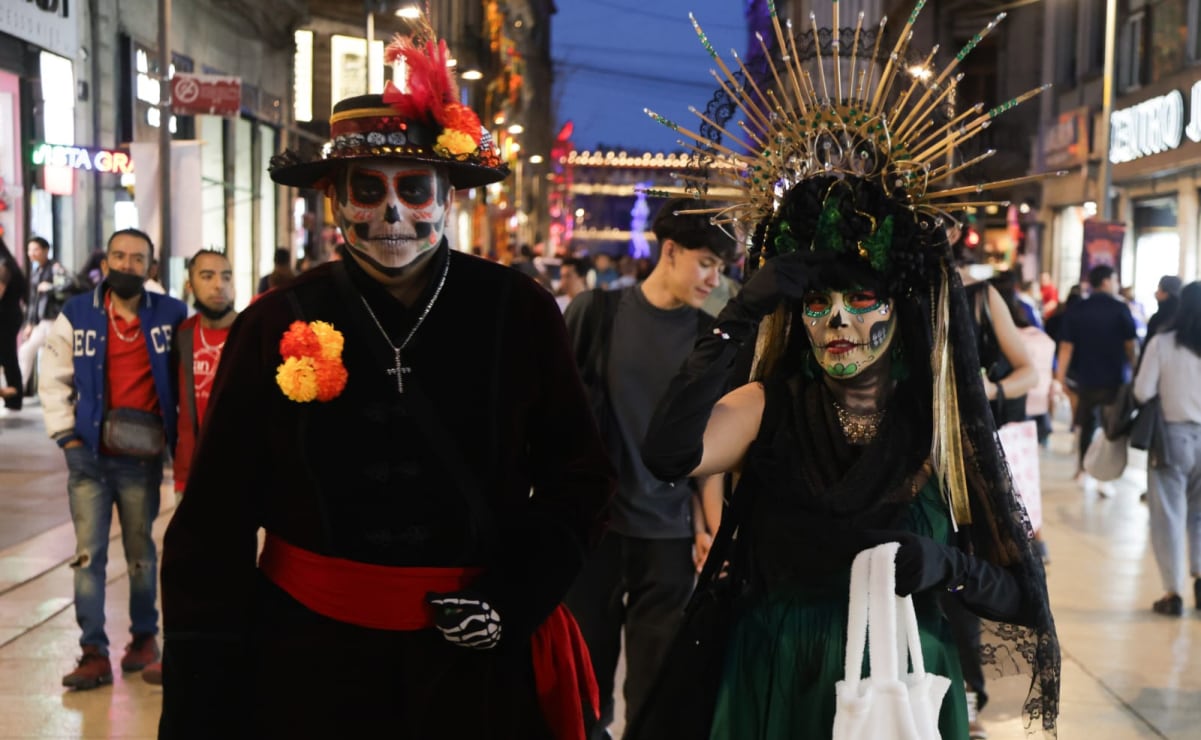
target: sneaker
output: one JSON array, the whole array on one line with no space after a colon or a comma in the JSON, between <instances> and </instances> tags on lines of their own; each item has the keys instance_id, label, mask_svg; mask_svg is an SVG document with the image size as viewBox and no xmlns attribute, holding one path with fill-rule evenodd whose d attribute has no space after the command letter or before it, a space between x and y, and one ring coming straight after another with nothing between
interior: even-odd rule
<instances>
[{"instance_id":1,"label":"sneaker","mask_svg":"<svg viewBox=\"0 0 1201 740\"><path fill-rule=\"evenodd\" d=\"M988 736L988 733L978 719L969 722L969 740L987 740Z\"/></svg>"},{"instance_id":2,"label":"sneaker","mask_svg":"<svg viewBox=\"0 0 1201 740\"><path fill-rule=\"evenodd\" d=\"M162 685L163 681L162 670L162 661L155 661L144 668L141 673L143 680L147 683L153 685Z\"/></svg>"},{"instance_id":3,"label":"sneaker","mask_svg":"<svg viewBox=\"0 0 1201 740\"><path fill-rule=\"evenodd\" d=\"M1182 616L1183 610L1183 602L1181 597L1177 594L1170 594L1160 599L1153 603L1152 609L1155 613L1170 616Z\"/></svg>"},{"instance_id":4,"label":"sneaker","mask_svg":"<svg viewBox=\"0 0 1201 740\"><path fill-rule=\"evenodd\" d=\"M160 654L154 633L153 634L134 635L133 641L126 646L120 665L123 672L133 672L141 670L160 659Z\"/></svg>"},{"instance_id":5,"label":"sneaker","mask_svg":"<svg viewBox=\"0 0 1201 740\"><path fill-rule=\"evenodd\" d=\"M88 690L113 682L113 675L109 658L101 653L99 647L90 645L83 647L81 656L78 661L76 668L62 678L62 686L76 690Z\"/></svg>"}]
</instances>

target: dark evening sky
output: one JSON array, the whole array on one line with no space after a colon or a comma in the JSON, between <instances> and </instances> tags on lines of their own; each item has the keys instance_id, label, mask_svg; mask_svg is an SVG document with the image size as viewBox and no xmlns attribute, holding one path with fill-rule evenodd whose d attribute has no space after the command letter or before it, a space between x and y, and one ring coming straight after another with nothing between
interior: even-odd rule
<instances>
[{"instance_id":1,"label":"dark evening sky","mask_svg":"<svg viewBox=\"0 0 1201 740\"><path fill-rule=\"evenodd\" d=\"M689 104L703 111L717 86L708 71L715 66L690 24L687 13L692 12L720 55L731 65L730 48L746 59L747 36L742 0L558 0L558 13L552 17L553 55L555 62L558 125L570 119L574 124L573 142L577 150L595 150L601 143L606 150L674 151L680 148L675 141L681 137L643 114L644 106L695 131L700 122L688 109Z\"/></svg>"}]
</instances>

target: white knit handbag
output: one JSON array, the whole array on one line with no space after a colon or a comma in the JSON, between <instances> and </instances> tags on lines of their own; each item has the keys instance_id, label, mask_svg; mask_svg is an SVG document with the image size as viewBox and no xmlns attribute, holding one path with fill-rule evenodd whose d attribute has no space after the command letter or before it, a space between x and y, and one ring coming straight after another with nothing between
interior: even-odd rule
<instances>
[{"instance_id":1,"label":"white knit handbag","mask_svg":"<svg viewBox=\"0 0 1201 740\"><path fill-rule=\"evenodd\" d=\"M836 710L832 740L935 740L939 739L938 720L943 698L951 684L948 678L926 673L912 598L895 596L895 556L900 544L886 543L858 554L852 566L844 679L836 684ZM861 678L865 644L869 646L870 677ZM913 669L906 674L906 653Z\"/></svg>"}]
</instances>

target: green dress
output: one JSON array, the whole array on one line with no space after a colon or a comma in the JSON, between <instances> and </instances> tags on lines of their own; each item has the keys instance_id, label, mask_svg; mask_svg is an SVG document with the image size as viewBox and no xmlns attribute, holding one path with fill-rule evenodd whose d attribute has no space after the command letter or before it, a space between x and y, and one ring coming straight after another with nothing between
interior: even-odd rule
<instances>
[{"instance_id":1,"label":"green dress","mask_svg":"<svg viewBox=\"0 0 1201 740\"><path fill-rule=\"evenodd\" d=\"M818 740L831 737L835 708L835 683L843 678L850 568L819 583L797 583L786 589L776 588L748 604L732 627L713 718L710 740ZM948 625L938 605L938 590L913 595L926 671L948 677L953 682L944 699L939 719L940 736L945 740L960 740L968 736L967 710L957 650ZM909 504L900 528L949 544L952 532L945 502L936 484L930 481Z\"/></svg>"}]
</instances>

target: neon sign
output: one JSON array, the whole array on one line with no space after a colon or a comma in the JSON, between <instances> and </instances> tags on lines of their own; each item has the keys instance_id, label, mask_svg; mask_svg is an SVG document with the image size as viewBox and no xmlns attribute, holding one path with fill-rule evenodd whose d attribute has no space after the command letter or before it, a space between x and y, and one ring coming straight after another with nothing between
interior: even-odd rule
<instances>
[{"instance_id":1,"label":"neon sign","mask_svg":"<svg viewBox=\"0 0 1201 740\"><path fill-rule=\"evenodd\" d=\"M1109 158L1112 163L1119 164L1179 148L1185 137L1194 142L1201 142L1201 80L1193 84L1189 92L1189 103L1186 107L1185 96L1177 89L1130 107L1115 111L1111 115L1111 139L1109 149Z\"/></svg>"},{"instance_id":2,"label":"neon sign","mask_svg":"<svg viewBox=\"0 0 1201 740\"><path fill-rule=\"evenodd\" d=\"M131 174L134 170L133 162L128 152L113 150L49 144L44 143L35 147L32 154L32 163L37 166L44 165L115 174Z\"/></svg>"}]
</instances>

